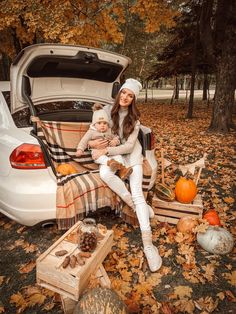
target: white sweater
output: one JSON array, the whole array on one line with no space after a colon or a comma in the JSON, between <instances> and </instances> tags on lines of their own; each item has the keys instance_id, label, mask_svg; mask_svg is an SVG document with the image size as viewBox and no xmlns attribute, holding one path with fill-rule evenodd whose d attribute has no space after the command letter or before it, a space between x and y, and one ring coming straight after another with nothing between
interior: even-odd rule
<instances>
[{"instance_id":1,"label":"white sweater","mask_svg":"<svg viewBox=\"0 0 236 314\"><path fill-rule=\"evenodd\" d=\"M138 137L139 132L140 128L140 121L137 121L133 131L126 140L123 136L123 123L124 119L128 112L128 108L120 108L119 113L119 134L118 134L121 140L121 145L114 147L108 147L108 153L110 156L117 155L122 155L124 159L126 167L137 165L143 163L142 148L139 142ZM110 119L111 119L111 112L112 106L108 105L103 108L107 113Z\"/></svg>"}]
</instances>

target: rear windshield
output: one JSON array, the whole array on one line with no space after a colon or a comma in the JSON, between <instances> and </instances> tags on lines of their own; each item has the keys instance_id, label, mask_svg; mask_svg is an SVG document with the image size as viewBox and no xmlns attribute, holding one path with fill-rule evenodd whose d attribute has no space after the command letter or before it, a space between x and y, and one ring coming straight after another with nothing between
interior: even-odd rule
<instances>
[{"instance_id":1,"label":"rear windshield","mask_svg":"<svg viewBox=\"0 0 236 314\"><path fill-rule=\"evenodd\" d=\"M94 103L90 102L78 101L59 101L57 102L53 102L41 104L36 106L36 108L37 112L41 113L54 112L64 110L70 110L75 111L80 109L91 110L92 107ZM19 128L29 127L33 125L31 123L30 120L30 116L31 116L29 108L25 108L14 113L12 115L15 125ZM8 90L7 92L3 92L4 97L8 105L10 111L10 93Z\"/></svg>"},{"instance_id":2,"label":"rear windshield","mask_svg":"<svg viewBox=\"0 0 236 314\"><path fill-rule=\"evenodd\" d=\"M79 54L72 58L55 57L51 56L50 57L44 56L35 58L30 64L27 69L27 73L29 77L65 77L80 78L98 81L109 82L114 82L122 71L123 67L119 64L116 64L99 60L95 54L93 54L91 59L86 59L86 54L81 56Z\"/></svg>"}]
</instances>

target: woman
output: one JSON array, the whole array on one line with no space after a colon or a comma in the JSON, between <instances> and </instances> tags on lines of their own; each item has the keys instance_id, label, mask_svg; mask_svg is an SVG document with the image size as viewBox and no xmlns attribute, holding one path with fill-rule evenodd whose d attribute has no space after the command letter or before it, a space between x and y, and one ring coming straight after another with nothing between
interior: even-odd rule
<instances>
[{"instance_id":1,"label":"woman","mask_svg":"<svg viewBox=\"0 0 236 314\"><path fill-rule=\"evenodd\" d=\"M144 247L144 252L148 262L149 267L152 272L156 271L161 267L162 261L157 248L152 244L152 235L149 218L154 216L152 208L146 203L143 193L142 188L143 170L142 165L143 159L142 152L142 148L138 140L138 135L140 127L140 123L139 120L140 114L136 106L136 100L141 89L142 85L136 79L128 79L121 87L113 107L109 106L105 106L104 109L111 118L112 129L113 133L119 135L121 141L121 145L112 147L106 147L107 143L103 140L89 143L91 148L100 148L93 150L93 158L96 159L105 154L111 156L119 154L123 155L126 167L132 167L133 171L129 178L131 194L134 206L139 223L142 235L142 239ZM100 169L100 175L102 180L117 194L125 201L130 195L123 181L106 165L102 165Z\"/></svg>"}]
</instances>

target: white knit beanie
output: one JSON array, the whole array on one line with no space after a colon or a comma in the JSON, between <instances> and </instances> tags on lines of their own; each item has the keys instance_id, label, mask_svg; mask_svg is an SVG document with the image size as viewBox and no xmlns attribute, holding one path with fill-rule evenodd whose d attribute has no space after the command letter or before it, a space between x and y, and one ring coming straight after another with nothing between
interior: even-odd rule
<instances>
[{"instance_id":1,"label":"white knit beanie","mask_svg":"<svg viewBox=\"0 0 236 314\"><path fill-rule=\"evenodd\" d=\"M120 90L123 90L121 89L126 88L130 90L134 93L136 100L138 96L141 89L142 89L142 85L141 84L138 80L130 78L129 79L128 78L122 86L121 86Z\"/></svg>"},{"instance_id":2,"label":"white knit beanie","mask_svg":"<svg viewBox=\"0 0 236 314\"><path fill-rule=\"evenodd\" d=\"M92 121L92 125L93 125L98 122L107 122L109 125L109 119L107 113L106 114L105 110L102 109L94 111Z\"/></svg>"}]
</instances>

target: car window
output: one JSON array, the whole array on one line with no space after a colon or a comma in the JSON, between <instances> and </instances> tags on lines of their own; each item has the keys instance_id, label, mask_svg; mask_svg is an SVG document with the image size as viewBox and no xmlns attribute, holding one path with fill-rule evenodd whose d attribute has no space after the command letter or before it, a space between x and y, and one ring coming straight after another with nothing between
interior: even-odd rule
<instances>
[{"instance_id":1,"label":"car window","mask_svg":"<svg viewBox=\"0 0 236 314\"><path fill-rule=\"evenodd\" d=\"M87 109L91 109L94 103L90 102L78 101L57 101L59 102L54 102L46 103L35 106L37 112L44 112L44 113L48 112L52 112L64 110L70 110ZM31 126L30 117L31 116L29 108L25 108L25 109L20 110L12 114L13 119L17 127L22 128ZM10 93L8 90L7 92L3 92L4 97L10 110Z\"/></svg>"}]
</instances>

